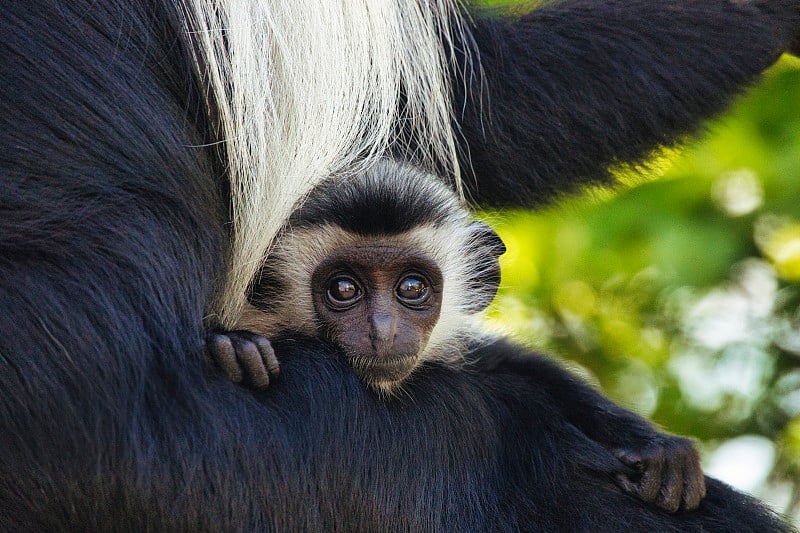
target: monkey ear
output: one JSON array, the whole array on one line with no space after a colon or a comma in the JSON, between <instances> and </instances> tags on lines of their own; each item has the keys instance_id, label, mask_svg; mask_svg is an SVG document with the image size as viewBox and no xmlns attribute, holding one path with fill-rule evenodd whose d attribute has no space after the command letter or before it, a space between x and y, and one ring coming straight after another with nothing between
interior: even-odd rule
<instances>
[{"instance_id":1,"label":"monkey ear","mask_svg":"<svg viewBox=\"0 0 800 533\"><path fill-rule=\"evenodd\" d=\"M475 232L483 248L491 252L496 259L507 251L504 243L497 233L488 225L479 221L474 221L469 225Z\"/></svg>"},{"instance_id":2,"label":"monkey ear","mask_svg":"<svg viewBox=\"0 0 800 533\"><path fill-rule=\"evenodd\" d=\"M469 291L471 300L469 304L469 310L476 313L485 310L493 299L499 287L501 276L499 257L507 250L502 240L492 228L483 222L475 221L470 226L475 237L474 246L475 251L473 276L470 280L470 286L475 290Z\"/></svg>"}]
</instances>

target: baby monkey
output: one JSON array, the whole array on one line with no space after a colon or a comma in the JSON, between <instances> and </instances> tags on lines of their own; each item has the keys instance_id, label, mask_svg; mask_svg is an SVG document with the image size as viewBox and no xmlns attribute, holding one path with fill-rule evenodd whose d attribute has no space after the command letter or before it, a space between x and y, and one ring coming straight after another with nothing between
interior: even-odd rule
<instances>
[{"instance_id":1,"label":"baby monkey","mask_svg":"<svg viewBox=\"0 0 800 533\"><path fill-rule=\"evenodd\" d=\"M325 339L337 345L359 378L378 393L391 394L421 366L431 363L459 366L466 351L478 345L499 359L511 361L519 357L520 348L491 338L481 331L479 315L494 298L500 282L499 257L506 248L492 228L473 219L458 197L440 180L409 165L386 160L361 175L348 179L330 179L314 189L301 207L293 213L257 277L235 331L211 334L207 341L207 353L233 381L264 389L280 368L268 338L288 329ZM613 452L624 466L615 480L624 491L672 512L697 507L706 490L697 452L690 440L656 431L647 421L614 404L565 370L535 354L524 354L520 360L534 385L547 392L550 399L581 433Z\"/></svg>"},{"instance_id":2,"label":"baby monkey","mask_svg":"<svg viewBox=\"0 0 800 533\"><path fill-rule=\"evenodd\" d=\"M315 188L303 204L291 216L254 283L236 331L211 335L207 342L209 354L232 380L263 389L278 370L278 364L267 338L287 329L322 337L338 345L358 376L374 390L390 393L424 362L458 363L464 341L477 337L480 327L474 318L491 303L500 281L499 256L506 250L501 240L489 226L473 220L450 189L438 179L407 165L383 161L370 171L348 180L330 180Z\"/></svg>"}]
</instances>

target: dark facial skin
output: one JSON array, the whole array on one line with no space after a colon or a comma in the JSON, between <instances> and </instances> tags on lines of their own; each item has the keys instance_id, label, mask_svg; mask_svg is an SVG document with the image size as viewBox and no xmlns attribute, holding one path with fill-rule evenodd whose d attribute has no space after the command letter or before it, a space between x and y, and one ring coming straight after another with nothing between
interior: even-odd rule
<instances>
[{"instance_id":1,"label":"dark facial skin","mask_svg":"<svg viewBox=\"0 0 800 533\"><path fill-rule=\"evenodd\" d=\"M342 348L358 376L372 386L390 387L406 378L420 362L419 358L439 317L441 306L442 273L431 259L389 246L365 246L340 251L321 263L312 276L313 300L321 331L327 338Z\"/></svg>"}]
</instances>

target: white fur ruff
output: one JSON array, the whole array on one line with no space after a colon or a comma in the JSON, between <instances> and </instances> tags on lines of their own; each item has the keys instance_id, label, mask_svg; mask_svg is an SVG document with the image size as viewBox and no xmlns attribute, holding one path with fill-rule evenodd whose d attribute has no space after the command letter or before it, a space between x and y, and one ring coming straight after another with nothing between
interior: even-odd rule
<instances>
[{"instance_id":1,"label":"white fur ruff","mask_svg":"<svg viewBox=\"0 0 800 533\"><path fill-rule=\"evenodd\" d=\"M269 268L277 273L285 281L280 286L287 291L272 301L272 312L247 306L236 329L247 329L268 337L289 328L315 337L318 327L312 297L312 277L317 266L337 250L359 246L392 247L399 250L408 249L410 253L421 253L432 259L441 269L443 280L440 315L419 358L420 362L440 362L457 364L461 361L467 342L482 336L482 315L474 310L476 295L470 281L486 273L478 271L483 267L470 260L483 244L477 232L481 230L471 224L472 218L453 191L429 175L430 185L427 199L447 208L447 217L396 235L365 236L351 233L334 224L295 228L288 225L278 238L270 258Z\"/></svg>"}]
</instances>

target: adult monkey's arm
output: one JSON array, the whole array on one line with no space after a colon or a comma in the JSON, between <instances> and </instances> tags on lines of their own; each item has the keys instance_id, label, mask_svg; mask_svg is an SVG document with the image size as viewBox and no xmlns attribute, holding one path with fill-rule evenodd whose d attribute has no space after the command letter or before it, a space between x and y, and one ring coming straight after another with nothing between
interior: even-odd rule
<instances>
[{"instance_id":1,"label":"adult monkey's arm","mask_svg":"<svg viewBox=\"0 0 800 533\"><path fill-rule=\"evenodd\" d=\"M483 86L470 76L467 85L460 79L454 82L456 119L465 137L464 164L467 185L478 205L530 206L590 182L609 182L612 178L609 169L621 163L638 163L656 147L672 145L697 128L700 122L723 110L732 97L753 81L787 49L797 50L800 31L800 4L795 0L754 1L698 0L667 2L648 0L566 0L546 4L525 15L502 19L475 13L472 32L484 74Z\"/></svg>"}]
</instances>

